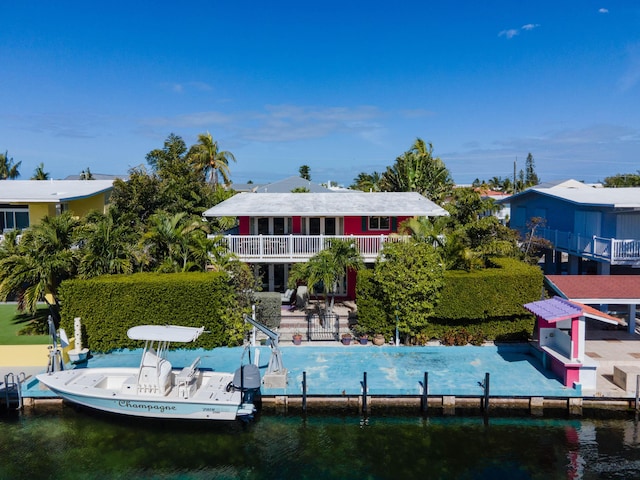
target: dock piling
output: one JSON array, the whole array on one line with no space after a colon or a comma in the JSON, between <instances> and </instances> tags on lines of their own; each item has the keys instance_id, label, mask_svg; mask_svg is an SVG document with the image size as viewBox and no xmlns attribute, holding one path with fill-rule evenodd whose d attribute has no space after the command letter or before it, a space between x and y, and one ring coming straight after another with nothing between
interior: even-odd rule
<instances>
[{"instance_id":1,"label":"dock piling","mask_svg":"<svg viewBox=\"0 0 640 480\"><path fill-rule=\"evenodd\" d=\"M302 406L303 412L305 412L306 414L307 408L307 388L306 371L303 371L302 388Z\"/></svg>"},{"instance_id":2,"label":"dock piling","mask_svg":"<svg viewBox=\"0 0 640 480\"><path fill-rule=\"evenodd\" d=\"M362 391L363 391L362 404L362 412L365 416L366 415L368 410L367 403L367 394L368 390L367 385L367 374L366 370L363 374Z\"/></svg>"},{"instance_id":3,"label":"dock piling","mask_svg":"<svg viewBox=\"0 0 640 480\"><path fill-rule=\"evenodd\" d=\"M426 413L428 409L428 372L424 372L424 378L422 384L423 389L422 387L421 407L421 411L422 413Z\"/></svg>"},{"instance_id":4,"label":"dock piling","mask_svg":"<svg viewBox=\"0 0 640 480\"><path fill-rule=\"evenodd\" d=\"M484 390L483 405L483 413L487 416L489 409L490 384L490 373L486 371L485 375L485 379L483 383L481 384Z\"/></svg>"}]
</instances>

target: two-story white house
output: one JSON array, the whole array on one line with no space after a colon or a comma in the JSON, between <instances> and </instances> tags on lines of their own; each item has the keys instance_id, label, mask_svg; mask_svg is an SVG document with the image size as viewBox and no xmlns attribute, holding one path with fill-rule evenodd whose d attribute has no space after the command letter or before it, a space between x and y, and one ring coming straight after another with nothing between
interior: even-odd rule
<instances>
[{"instance_id":1,"label":"two-story white house","mask_svg":"<svg viewBox=\"0 0 640 480\"><path fill-rule=\"evenodd\" d=\"M224 235L228 247L240 260L252 265L256 273L261 277L265 291L284 291L287 285L289 268L294 262L305 262L324 247L328 238L354 239L366 263L373 263L385 242L397 240L398 227L403 221L414 216L427 217L446 215L446 210L416 192L352 192L334 193L240 193L204 212L204 218L233 217L237 219L237 233ZM352 271L338 294L348 298L355 298L355 276Z\"/></svg>"}]
</instances>

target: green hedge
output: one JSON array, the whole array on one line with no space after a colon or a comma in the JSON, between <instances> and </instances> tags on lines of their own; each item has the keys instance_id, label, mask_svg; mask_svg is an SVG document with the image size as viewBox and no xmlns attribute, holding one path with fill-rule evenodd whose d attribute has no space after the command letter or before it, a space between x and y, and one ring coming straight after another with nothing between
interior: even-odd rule
<instances>
[{"instance_id":1,"label":"green hedge","mask_svg":"<svg viewBox=\"0 0 640 480\"><path fill-rule=\"evenodd\" d=\"M253 296L256 307L256 320L273 330L280 327L281 319L281 307L282 303L281 294L277 292L256 292Z\"/></svg>"},{"instance_id":2,"label":"green hedge","mask_svg":"<svg viewBox=\"0 0 640 480\"><path fill-rule=\"evenodd\" d=\"M539 268L510 258L494 259L495 267L471 272L451 271L445 272L445 285L441 292L441 296L432 317L443 321L459 319L479 320L517 317L525 314L523 304L541 299L543 289L543 273Z\"/></svg>"},{"instance_id":3,"label":"green hedge","mask_svg":"<svg viewBox=\"0 0 640 480\"><path fill-rule=\"evenodd\" d=\"M72 335L74 317L81 317L83 326L83 343L93 351L104 352L121 348L140 348L142 343L128 339L126 333L129 328L137 325L148 324L164 325L169 324L200 327L204 326L209 333L202 335L196 342L179 347L184 348L212 348L223 345L238 345L243 337L244 327L242 317L233 288L225 272L192 273L170 274L144 273L129 275L107 275L87 280L69 280L62 283L59 290L61 302L61 327Z\"/></svg>"},{"instance_id":4,"label":"green hedge","mask_svg":"<svg viewBox=\"0 0 640 480\"><path fill-rule=\"evenodd\" d=\"M480 343L485 340L504 341L523 341L529 338L533 330L534 318L523 308L523 304L541 299L543 285L543 274L539 268L513 259L505 258L494 260L494 267L472 272L446 271L444 277L445 285L440 292L440 298L430 319L411 342L420 344L432 339L438 339L448 344ZM395 322L394 313L381 299L371 270L363 270L358 273L357 296L359 328L370 333L382 333L389 339L393 334Z\"/></svg>"}]
</instances>

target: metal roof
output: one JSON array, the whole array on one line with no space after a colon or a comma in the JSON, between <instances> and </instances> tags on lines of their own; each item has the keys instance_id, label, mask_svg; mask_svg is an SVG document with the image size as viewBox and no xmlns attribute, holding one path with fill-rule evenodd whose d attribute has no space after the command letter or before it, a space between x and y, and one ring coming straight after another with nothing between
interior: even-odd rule
<instances>
[{"instance_id":1,"label":"metal roof","mask_svg":"<svg viewBox=\"0 0 640 480\"><path fill-rule=\"evenodd\" d=\"M355 192L333 193L240 193L211 208L204 212L203 217L271 216L439 216L448 215L445 210L433 202L416 192Z\"/></svg>"},{"instance_id":2,"label":"metal roof","mask_svg":"<svg viewBox=\"0 0 640 480\"><path fill-rule=\"evenodd\" d=\"M625 325L624 321L588 306L580 303L571 301L558 297L534 302L523 305L525 309L548 322L552 323L580 316L588 317L608 323Z\"/></svg>"},{"instance_id":3,"label":"metal roof","mask_svg":"<svg viewBox=\"0 0 640 480\"><path fill-rule=\"evenodd\" d=\"M0 203L56 203L87 198L103 192L110 191L113 187L113 180L2 180L0 183Z\"/></svg>"},{"instance_id":4,"label":"metal roof","mask_svg":"<svg viewBox=\"0 0 640 480\"><path fill-rule=\"evenodd\" d=\"M524 308L539 317L549 322L555 322L577 317L582 315L582 309L576 305L568 301L555 296L554 298L550 299L533 302L525 304Z\"/></svg>"},{"instance_id":5,"label":"metal roof","mask_svg":"<svg viewBox=\"0 0 640 480\"><path fill-rule=\"evenodd\" d=\"M587 206L600 206L616 208L640 208L640 188L600 188L576 182L567 181L562 184L546 188L541 186L532 187L511 197L509 201L515 198L536 193L547 196L554 197L576 204Z\"/></svg>"}]
</instances>

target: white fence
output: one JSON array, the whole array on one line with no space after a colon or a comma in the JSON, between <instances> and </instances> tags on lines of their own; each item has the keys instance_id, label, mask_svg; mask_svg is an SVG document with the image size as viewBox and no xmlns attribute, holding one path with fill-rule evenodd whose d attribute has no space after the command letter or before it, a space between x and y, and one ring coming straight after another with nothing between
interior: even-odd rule
<instances>
[{"instance_id":1,"label":"white fence","mask_svg":"<svg viewBox=\"0 0 640 480\"><path fill-rule=\"evenodd\" d=\"M333 239L349 240L355 243L365 262L373 262L383 247L384 243L403 241L409 237L394 235L338 235L334 236L322 235L226 235L220 238L225 243L229 251L237 255L240 260L248 262L271 261L304 262L320 251L328 247Z\"/></svg>"},{"instance_id":2,"label":"white fence","mask_svg":"<svg viewBox=\"0 0 640 480\"><path fill-rule=\"evenodd\" d=\"M536 236L548 240L552 244L554 249L587 258L607 261L613 265L633 265L640 266L640 240L632 239L623 239L607 238L596 236L586 236L562 231L543 228L536 230Z\"/></svg>"}]
</instances>

